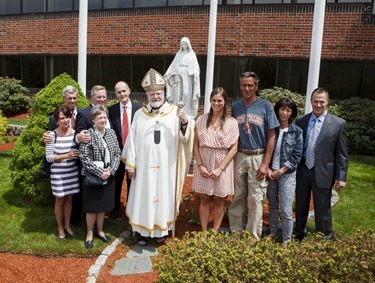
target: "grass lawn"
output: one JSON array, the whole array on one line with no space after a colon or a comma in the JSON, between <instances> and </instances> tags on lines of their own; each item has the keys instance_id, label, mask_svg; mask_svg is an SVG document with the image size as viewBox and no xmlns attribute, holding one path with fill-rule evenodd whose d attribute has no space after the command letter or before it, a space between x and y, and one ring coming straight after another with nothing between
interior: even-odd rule
<instances>
[{"instance_id":1,"label":"grass lawn","mask_svg":"<svg viewBox=\"0 0 375 283\"><path fill-rule=\"evenodd\" d=\"M335 231L351 234L353 234L357 228L363 229L370 228L375 231L375 156L351 155L349 159L349 167L347 181L347 186L345 190L339 193L340 200L336 207L333 210L333 227Z\"/></svg>"},{"instance_id":2,"label":"grass lawn","mask_svg":"<svg viewBox=\"0 0 375 283\"><path fill-rule=\"evenodd\" d=\"M12 189L10 176L9 163L11 159L12 151L0 153L0 177L1 181L0 194L0 224L2 228L0 230L0 252L17 252L48 255L62 255L67 256L71 255L84 256L98 255L108 244L103 243L98 239L94 239L94 248L88 251L84 246L85 234L86 232L85 225L74 229L78 234L77 238L70 238L66 241L59 240L57 234L57 226L53 210L53 203L49 206L40 206L32 203L17 196ZM107 217L104 224L104 231L113 239L120 235L125 229L127 225L123 219L119 219L113 220Z\"/></svg>"},{"instance_id":3,"label":"grass lawn","mask_svg":"<svg viewBox=\"0 0 375 283\"><path fill-rule=\"evenodd\" d=\"M7 118L7 123L10 124L17 125L26 126L28 122L29 119L19 118Z\"/></svg>"},{"instance_id":4,"label":"grass lawn","mask_svg":"<svg viewBox=\"0 0 375 283\"><path fill-rule=\"evenodd\" d=\"M365 230L366 229L371 229L375 232L375 221L374 223L375 214L375 156L355 155L349 155L349 166L347 178L347 185L346 189L338 193L340 198L338 204L332 209L333 225L334 232L343 233L353 235L357 229ZM314 232L315 230L314 219L310 219L308 225L308 232Z\"/></svg>"},{"instance_id":5,"label":"grass lawn","mask_svg":"<svg viewBox=\"0 0 375 283\"><path fill-rule=\"evenodd\" d=\"M96 256L108 245L96 239L92 250L84 249L84 242L86 229L84 225L74 230L80 235L75 239L64 241L59 240L57 234L57 227L53 211L53 203L47 207L34 204L17 196L12 189L10 177L9 163L12 155L12 151L0 153L0 179L2 180L0 190L0 231L0 252L17 252L48 255L55 255ZM375 205L375 196L374 192L375 178L375 156L367 156L351 155L346 190L339 193L340 200L337 206L333 208L333 227L336 232L348 234L353 234L358 229L365 229L370 228L375 232ZM104 229L113 239L126 229L127 223L122 219L112 220L106 217ZM309 231L314 231L314 221L309 220Z\"/></svg>"}]
</instances>

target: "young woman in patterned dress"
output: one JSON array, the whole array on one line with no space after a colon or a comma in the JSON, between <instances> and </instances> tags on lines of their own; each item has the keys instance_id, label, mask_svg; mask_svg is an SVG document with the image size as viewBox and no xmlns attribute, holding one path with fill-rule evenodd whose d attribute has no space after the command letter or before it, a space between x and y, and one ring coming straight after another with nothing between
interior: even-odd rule
<instances>
[{"instance_id":1,"label":"young woman in patterned dress","mask_svg":"<svg viewBox=\"0 0 375 283\"><path fill-rule=\"evenodd\" d=\"M234 118L227 116L227 96L226 91L220 87L212 91L210 97L211 108L209 113L201 115L197 120L195 131L194 154L196 165L194 169L193 188L196 192L200 193L200 209L199 209L202 231L206 231L208 225L210 210L210 202L213 201L214 207L214 223L213 228L216 232L220 228L224 214L225 198L229 195L233 195L234 191L233 162L233 158L237 150L239 133L237 121Z\"/></svg>"}]
</instances>

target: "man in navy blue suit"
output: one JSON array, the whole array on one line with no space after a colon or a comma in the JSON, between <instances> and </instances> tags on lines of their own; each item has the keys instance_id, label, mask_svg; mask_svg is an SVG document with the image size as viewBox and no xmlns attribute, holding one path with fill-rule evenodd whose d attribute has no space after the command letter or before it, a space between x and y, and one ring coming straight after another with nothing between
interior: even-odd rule
<instances>
[{"instance_id":1,"label":"man in navy blue suit","mask_svg":"<svg viewBox=\"0 0 375 283\"><path fill-rule=\"evenodd\" d=\"M118 81L115 86L115 93L117 98L119 102L113 105L108 108L109 114L109 119L111 124L111 128L115 131L118 141L121 151L125 143L127 133L128 129L130 132L130 125L133 118L135 112L143 106L139 103L133 102L130 99L131 91L127 83L123 81ZM113 219L117 218L121 207L121 195L122 185L125 174L125 164L120 161L120 165L116 173L115 180L115 206L110 215ZM126 181L127 181L127 195L128 197L131 180L127 175Z\"/></svg>"},{"instance_id":2,"label":"man in navy blue suit","mask_svg":"<svg viewBox=\"0 0 375 283\"><path fill-rule=\"evenodd\" d=\"M313 194L315 226L316 230L324 234L324 239L331 239L333 236L331 206L331 201L332 187L338 191L343 190L346 186L346 178L348 167L347 140L346 133L346 121L327 112L327 107L329 100L329 96L328 91L320 87L314 90L311 96L312 112L297 118L296 123L303 131L304 144L303 157L297 169L296 198L296 216L295 239L302 240L306 235L306 225L308 216L311 193Z\"/></svg>"},{"instance_id":3,"label":"man in navy blue suit","mask_svg":"<svg viewBox=\"0 0 375 283\"><path fill-rule=\"evenodd\" d=\"M81 142L83 141L85 142L89 142L86 140L84 140L84 136L78 134L82 132L82 131L87 130L93 126L93 122L90 113L93 106L100 105L105 106L105 105L107 101L107 91L105 87L100 85L96 85L92 87L90 97L90 105L83 109L78 116L77 119L76 131L78 135L77 139Z\"/></svg>"}]
</instances>

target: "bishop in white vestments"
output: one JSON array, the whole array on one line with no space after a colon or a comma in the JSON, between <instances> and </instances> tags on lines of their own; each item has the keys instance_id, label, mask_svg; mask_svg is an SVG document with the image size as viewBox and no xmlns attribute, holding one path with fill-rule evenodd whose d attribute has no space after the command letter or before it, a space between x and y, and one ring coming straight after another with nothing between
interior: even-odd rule
<instances>
[{"instance_id":1,"label":"bishop in white vestments","mask_svg":"<svg viewBox=\"0 0 375 283\"><path fill-rule=\"evenodd\" d=\"M156 238L157 242L163 242L168 233L172 228L175 215L175 205L177 212L184 182L191 157L193 126L193 122L188 119L182 108L166 102L164 90L166 83L162 75L151 68L142 81L142 86L146 92L148 99L148 104L137 111L134 116L129 135L122 153L122 158L125 162L127 171L132 180L129 196L127 202L126 213L133 231L141 234L137 242L143 246L147 244L148 237Z\"/></svg>"}]
</instances>

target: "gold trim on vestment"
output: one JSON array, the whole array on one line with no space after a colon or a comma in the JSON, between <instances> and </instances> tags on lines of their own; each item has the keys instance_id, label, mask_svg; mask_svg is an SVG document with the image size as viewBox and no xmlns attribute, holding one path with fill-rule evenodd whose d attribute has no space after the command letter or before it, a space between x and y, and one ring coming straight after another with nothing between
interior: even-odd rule
<instances>
[{"instance_id":1,"label":"gold trim on vestment","mask_svg":"<svg viewBox=\"0 0 375 283\"><path fill-rule=\"evenodd\" d=\"M142 225L136 224L135 223L131 221L130 216L126 211L126 216L127 216L129 220L129 224L132 226L134 226L147 231L151 233L152 232L156 230L164 231L168 231L168 225L172 225L173 223L173 221L168 221L167 223L167 227L165 228L160 227L160 226L155 224L153 227L154 228L149 228Z\"/></svg>"},{"instance_id":2,"label":"gold trim on vestment","mask_svg":"<svg viewBox=\"0 0 375 283\"><path fill-rule=\"evenodd\" d=\"M169 115L173 111L176 106L172 104L170 104L171 107L166 111L159 114L154 113L150 113L147 109L148 108L144 107L141 108L144 114L150 117L154 117L158 115L162 117L165 116Z\"/></svg>"}]
</instances>

